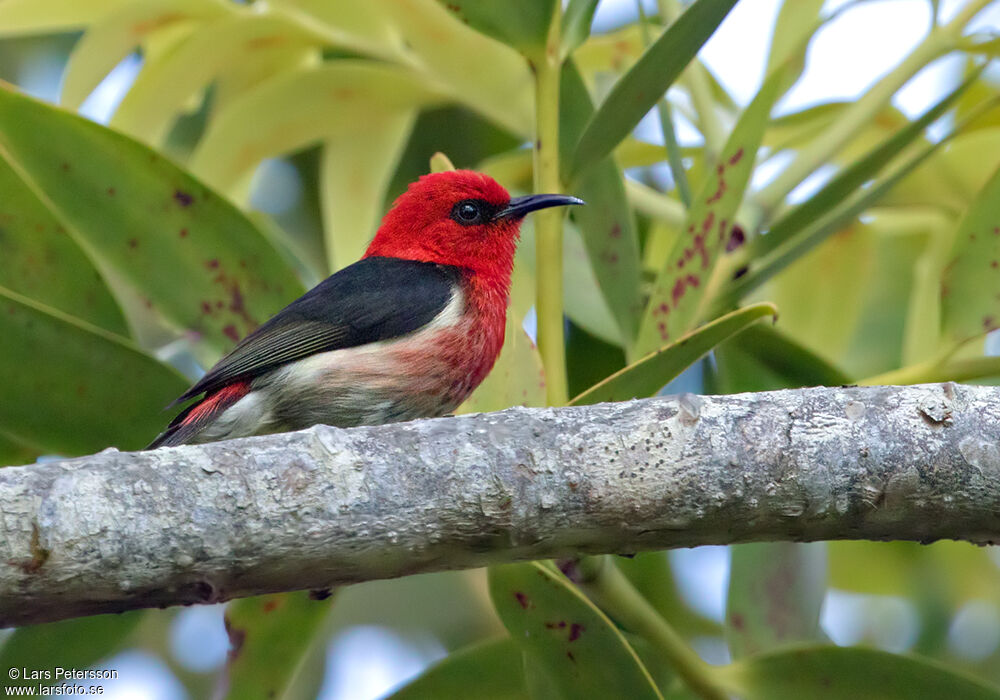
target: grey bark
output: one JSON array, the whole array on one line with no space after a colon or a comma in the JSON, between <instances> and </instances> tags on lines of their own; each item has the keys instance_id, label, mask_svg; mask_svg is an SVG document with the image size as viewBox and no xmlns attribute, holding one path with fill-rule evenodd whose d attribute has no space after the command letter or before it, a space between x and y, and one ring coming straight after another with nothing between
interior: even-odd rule
<instances>
[{"instance_id":1,"label":"grey bark","mask_svg":"<svg viewBox=\"0 0 1000 700\"><path fill-rule=\"evenodd\" d=\"M583 553L620 552L749 541L849 539L964 540L982 544L1000 541L1000 388L945 384L908 387L824 388L712 397L691 395L564 409L512 409L495 413L344 430L320 426L301 432L137 453L104 452L80 459L0 469L0 627L144 607L213 602L267 592L318 588L415 573Z\"/></svg>"}]
</instances>

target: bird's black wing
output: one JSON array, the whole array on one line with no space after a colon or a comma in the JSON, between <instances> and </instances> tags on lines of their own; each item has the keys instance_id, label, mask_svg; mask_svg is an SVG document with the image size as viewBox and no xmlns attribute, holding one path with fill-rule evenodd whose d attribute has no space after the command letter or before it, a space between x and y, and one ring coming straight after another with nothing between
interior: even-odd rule
<instances>
[{"instance_id":1,"label":"bird's black wing","mask_svg":"<svg viewBox=\"0 0 1000 700\"><path fill-rule=\"evenodd\" d=\"M318 353L394 338L417 330L438 315L450 301L460 273L458 268L438 264L381 257L368 257L339 271L290 304L246 337L199 381L180 397L176 403L216 390L234 381L258 376L284 364Z\"/></svg>"}]
</instances>

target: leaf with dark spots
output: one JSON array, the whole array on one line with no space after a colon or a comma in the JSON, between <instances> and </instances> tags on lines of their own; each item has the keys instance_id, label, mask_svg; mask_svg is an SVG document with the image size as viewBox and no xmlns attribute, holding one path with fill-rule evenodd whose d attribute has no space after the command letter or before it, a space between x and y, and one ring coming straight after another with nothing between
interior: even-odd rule
<instances>
[{"instance_id":1,"label":"leaf with dark spots","mask_svg":"<svg viewBox=\"0 0 1000 700\"><path fill-rule=\"evenodd\" d=\"M224 615L224 625L230 645L227 654L227 662L234 662L239 656L246 638L246 630L234 627L231 622L229 615Z\"/></svg>"},{"instance_id":2,"label":"leaf with dark spots","mask_svg":"<svg viewBox=\"0 0 1000 700\"><path fill-rule=\"evenodd\" d=\"M655 350L662 342L663 334L652 312L666 302L672 310L666 321L668 337L678 337L691 329L700 319L705 303L706 285L685 270L686 264L696 257L706 279L710 276L731 235L733 219L741 203L752 172L754 158L763 137L774 102L781 93L793 66L786 64L769 75L757 95L742 114L722 151L718 164L707 176L688 214L684 235L679 236L656 280L639 332L635 350L645 353Z\"/></svg>"},{"instance_id":3,"label":"leaf with dark spots","mask_svg":"<svg viewBox=\"0 0 1000 700\"><path fill-rule=\"evenodd\" d=\"M201 344L198 352L209 360L233 345L232 334L223 329L230 325L249 330L249 319L266 319L304 291L295 274L262 233L241 211L149 148L103 126L9 90L0 90L0 151L42 196L50 217L69 230L68 243L76 242L94 252L108 272L108 283L118 295L130 298L137 293L153 302L155 312L179 329L197 329ZM221 297L216 279L219 270L227 270L223 298L229 301L234 286L242 292L242 303L207 318L200 302ZM133 327L142 327L147 313L140 304L124 305ZM87 167L60 169L63 162L86 163ZM209 269L203 262L217 259L220 269ZM114 183L115 197L107 197L108 183ZM178 246L178 236L186 240Z\"/></svg>"},{"instance_id":4,"label":"leaf with dark spots","mask_svg":"<svg viewBox=\"0 0 1000 700\"><path fill-rule=\"evenodd\" d=\"M734 546L732 567L736 575L731 576L728 590L726 638L733 657L740 657L762 652L782 644L820 640L819 621L820 610L827 590L827 556L823 545L792 543L755 543Z\"/></svg>"},{"instance_id":5,"label":"leaf with dark spots","mask_svg":"<svg viewBox=\"0 0 1000 700\"><path fill-rule=\"evenodd\" d=\"M226 613L226 626L229 633L232 647L225 671L225 679L228 685L225 697L235 700L251 700L282 696L298 671L303 658L310 659L315 655L307 653L313 645L324 642L323 636L318 634L335 598L319 601L312 598L307 591L288 594L277 594L237 600L229 604Z\"/></svg>"},{"instance_id":6,"label":"leaf with dark spots","mask_svg":"<svg viewBox=\"0 0 1000 700\"><path fill-rule=\"evenodd\" d=\"M498 614L513 639L531 662L539 664L562 697L619 697L655 699L661 696L648 672L616 626L555 568L537 563L492 567L489 572L490 595ZM530 600L532 606L525 608L520 595Z\"/></svg>"}]
</instances>

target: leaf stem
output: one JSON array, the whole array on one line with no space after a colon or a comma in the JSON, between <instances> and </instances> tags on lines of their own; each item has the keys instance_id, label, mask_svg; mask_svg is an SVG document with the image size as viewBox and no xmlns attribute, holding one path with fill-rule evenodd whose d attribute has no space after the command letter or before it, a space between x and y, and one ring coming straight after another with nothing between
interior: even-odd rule
<instances>
[{"instance_id":1,"label":"leaf stem","mask_svg":"<svg viewBox=\"0 0 1000 700\"><path fill-rule=\"evenodd\" d=\"M568 399L568 384L565 359L563 304L563 282L562 225L564 212L560 209L554 208L540 211L535 214L537 274L536 302L538 346L545 371L548 405L558 406L565 404ZM536 136L534 151L534 185L537 193L559 193L562 189L559 168L559 102L561 71L560 35L562 4L556 1L544 53L531 59L535 74Z\"/></svg>"},{"instance_id":2,"label":"leaf stem","mask_svg":"<svg viewBox=\"0 0 1000 700\"><path fill-rule=\"evenodd\" d=\"M626 628L644 637L668 662L679 676L697 696L706 700L727 700L729 695L718 680L714 677L712 667L698 656L688 645L681 636L636 589L624 574L606 556L582 558L578 563L580 577L574 577L578 584L597 604Z\"/></svg>"}]
</instances>

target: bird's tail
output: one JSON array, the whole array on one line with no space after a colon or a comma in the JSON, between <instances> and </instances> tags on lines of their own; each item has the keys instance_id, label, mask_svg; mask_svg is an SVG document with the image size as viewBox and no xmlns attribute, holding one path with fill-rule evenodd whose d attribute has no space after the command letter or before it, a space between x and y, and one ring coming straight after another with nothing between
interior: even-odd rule
<instances>
[{"instance_id":1,"label":"bird's tail","mask_svg":"<svg viewBox=\"0 0 1000 700\"><path fill-rule=\"evenodd\" d=\"M195 439L201 431L217 419L223 412L250 392L250 383L246 381L227 385L207 395L197 402L189 406L173 419L166 429L145 448L149 450L164 446L175 446L198 441Z\"/></svg>"}]
</instances>

